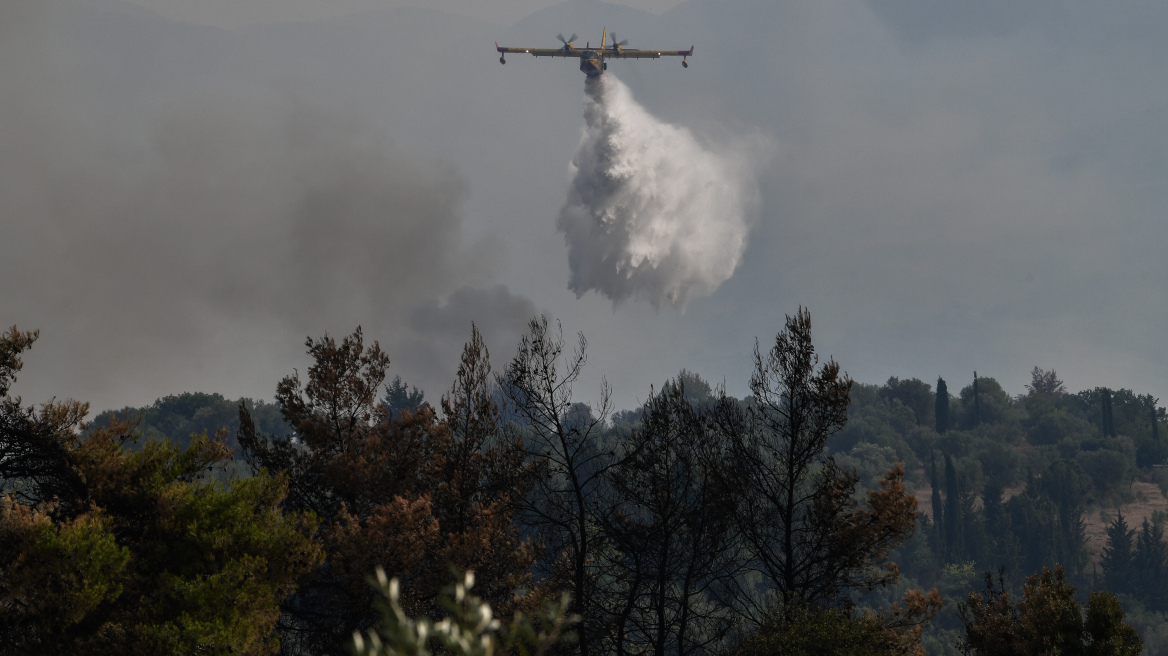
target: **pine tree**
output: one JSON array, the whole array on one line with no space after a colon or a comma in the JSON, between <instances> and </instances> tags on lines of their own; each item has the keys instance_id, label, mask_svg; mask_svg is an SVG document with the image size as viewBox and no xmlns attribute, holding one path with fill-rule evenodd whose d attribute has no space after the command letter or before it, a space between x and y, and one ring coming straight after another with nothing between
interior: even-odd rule
<instances>
[{"instance_id":1,"label":"pine tree","mask_svg":"<svg viewBox=\"0 0 1168 656\"><path fill-rule=\"evenodd\" d=\"M586 361L586 340L579 334L576 349L569 350L558 324L553 331L546 316L532 318L515 354L499 381L514 415L529 426L524 434L524 447L539 469L526 509L529 525L538 529L551 553L563 554L557 566L570 586L573 610L584 618L577 626L576 654L589 656L603 635L601 591L596 584L597 556L605 550L595 519L606 472L619 461L613 451L595 448L611 409L610 389L602 383L599 401L593 407L576 401L572 392Z\"/></svg>"},{"instance_id":2,"label":"pine tree","mask_svg":"<svg viewBox=\"0 0 1168 656\"><path fill-rule=\"evenodd\" d=\"M114 417L105 427L81 427L88 405L74 401L50 401L37 408L26 408L8 390L22 366L22 353L31 347L38 335L13 328L0 337L0 654L273 654L280 647L274 634L280 602L321 559L316 519L304 513L281 511L289 487L283 478L262 472L247 478L219 479L233 455L222 436L194 435L183 448L170 441L144 438L135 422Z\"/></svg>"},{"instance_id":3,"label":"pine tree","mask_svg":"<svg viewBox=\"0 0 1168 656\"><path fill-rule=\"evenodd\" d=\"M983 593L971 592L959 608L964 631L959 647L964 654L993 655L1084 654L1095 656L1139 656L1143 646L1140 636L1130 624L1125 623L1122 606L1115 596L1106 592L1090 592L1085 609L1076 598L1076 588L1067 582L1064 569L1060 564L1052 571L1046 567L1027 578L1020 600L1013 604L1000 576L998 589L994 589L992 575L986 575L987 588Z\"/></svg>"},{"instance_id":4,"label":"pine tree","mask_svg":"<svg viewBox=\"0 0 1168 656\"><path fill-rule=\"evenodd\" d=\"M380 402L385 406L388 416L392 419L397 418L403 409L415 414L425 401L423 392L415 386L411 388L404 382L400 376L395 376L394 381L384 386L385 394Z\"/></svg>"},{"instance_id":5,"label":"pine tree","mask_svg":"<svg viewBox=\"0 0 1168 656\"><path fill-rule=\"evenodd\" d=\"M1106 590L1116 593L1130 593L1133 570L1133 539L1135 535L1135 530L1131 529L1120 511L1107 529L1107 544L1104 549L1101 565L1104 573Z\"/></svg>"},{"instance_id":6,"label":"pine tree","mask_svg":"<svg viewBox=\"0 0 1168 656\"><path fill-rule=\"evenodd\" d=\"M937 386L935 402L935 408L936 430L938 434L944 434L949 428L949 396L946 383L943 379L939 377L937 382Z\"/></svg>"},{"instance_id":7,"label":"pine tree","mask_svg":"<svg viewBox=\"0 0 1168 656\"><path fill-rule=\"evenodd\" d=\"M916 518L917 502L903 487L904 468L898 463L887 471L876 489L857 495L858 476L854 470L841 468L824 450L829 437L845 426L852 382L832 358L820 364L811 339L811 315L802 308L776 337L774 346L765 352L756 347L750 388L755 400L742 422L721 421L729 427L732 483L740 491L738 523L751 568L761 574L762 584L774 590L773 599L780 612L790 618L800 604L827 606L855 591L861 593L896 582L900 572L887 560L889 553L912 534ZM735 423L746 423L742 430Z\"/></svg>"},{"instance_id":8,"label":"pine tree","mask_svg":"<svg viewBox=\"0 0 1168 656\"><path fill-rule=\"evenodd\" d=\"M1150 522L1145 518L1136 541L1133 559L1133 571L1138 573L1137 581L1133 581L1136 594L1151 610L1168 611L1168 555L1168 545L1164 541L1164 530L1162 521Z\"/></svg>"},{"instance_id":9,"label":"pine tree","mask_svg":"<svg viewBox=\"0 0 1168 656\"><path fill-rule=\"evenodd\" d=\"M474 326L471 341L464 350L456 384L444 399L442 420L428 403L390 418L388 405L377 402L390 361L376 342L366 349L361 328L340 340L327 336L305 342L313 361L303 382L297 372L278 383L276 397L282 413L295 432L289 436L258 433L246 409L242 407L239 440L245 458L254 471L285 472L289 493L284 507L310 513L321 521L326 561L282 604L281 634L300 653L340 653L355 631L369 626L377 617L369 606L375 594L366 579L379 565L409 583L405 604L414 612L436 612L449 565L478 572L483 578L482 596L504 614L522 601L522 590L531 593L531 566L536 554L533 542L524 540L513 520L526 491L521 468L525 458L517 446L495 434L497 413L488 395L487 353Z\"/></svg>"},{"instance_id":10,"label":"pine tree","mask_svg":"<svg viewBox=\"0 0 1168 656\"><path fill-rule=\"evenodd\" d=\"M709 603L734 583L741 566L733 556L739 553L735 520L735 501L722 432L714 430L715 418L738 404L719 388L705 407L693 403L685 379L679 375L647 399L640 427L624 443L622 452L629 455L606 474L609 498L597 520L609 546L598 560L600 575L608 580L602 610L609 618L611 646L604 653L701 653L707 642L732 630L736 623L729 605Z\"/></svg>"}]
</instances>

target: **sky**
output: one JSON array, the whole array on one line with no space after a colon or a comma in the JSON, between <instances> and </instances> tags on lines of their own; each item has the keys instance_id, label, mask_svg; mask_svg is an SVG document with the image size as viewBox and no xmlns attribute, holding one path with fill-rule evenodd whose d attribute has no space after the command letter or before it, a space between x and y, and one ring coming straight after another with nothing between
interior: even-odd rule
<instances>
[{"instance_id":1,"label":"sky","mask_svg":"<svg viewBox=\"0 0 1168 656\"><path fill-rule=\"evenodd\" d=\"M0 324L42 331L13 390L30 403L72 396L99 409L136 405L188 390L270 399L280 378L306 366L305 338L362 330L387 351L395 374L437 396L449 385L472 321L483 331L497 369L505 365L529 318L543 312L588 340L589 361L578 394L593 400L604 377L619 407L631 407L683 367L745 395L756 337L765 348L800 305L810 309L817 348L860 382L944 377L954 392L978 375L996 377L1010 393L1022 393L1033 366L1056 370L1072 390L1108 385L1168 399L1168 259L1168 85L1167 4L1135 1L930 3L923 0L630 0L616 5L592 0L393 0L205 0L0 0ZM605 26L638 47L696 48L687 70L674 60L613 62L610 68L649 115L713 149L730 142L767 145L746 173L757 190L741 260L725 283L679 307L570 291L568 248L556 222L568 197L573 157L585 132L585 80L572 61L511 57L500 67L493 44L552 47L558 32L597 42Z\"/></svg>"},{"instance_id":2,"label":"sky","mask_svg":"<svg viewBox=\"0 0 1168 656\"><path fill-rule=\"evenodd\" d=\"M485 2L478 0L209 0L194 2L182 0L130 0L136 4L172 19L227 29L258 25L316 21L340 18L357 13L403 7L432 9L459 16L464 16L500 26L509 25L537 11L558 4L555 0L497 0ZM660 13L677 5L679 0L626 0L616 4L654 13Z\"/></svg>"}]
</instances>

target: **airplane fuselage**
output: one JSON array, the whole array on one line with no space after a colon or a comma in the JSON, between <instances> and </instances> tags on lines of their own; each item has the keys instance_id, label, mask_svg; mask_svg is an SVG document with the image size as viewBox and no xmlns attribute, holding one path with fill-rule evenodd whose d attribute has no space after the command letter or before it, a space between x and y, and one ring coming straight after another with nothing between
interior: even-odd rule
<instances>
[{"instance_id":1,"label":"airplane fuselage","mask_svg":"<svg viewBox=\"0 0 1168 656\"><path fill-rule=\"evenodd\" d=\"M580 61L580 70L590 77L595 77L601 75L605 69L603 58L597 51L586 50L581 54Z\"/></svg>"}]
</instances>

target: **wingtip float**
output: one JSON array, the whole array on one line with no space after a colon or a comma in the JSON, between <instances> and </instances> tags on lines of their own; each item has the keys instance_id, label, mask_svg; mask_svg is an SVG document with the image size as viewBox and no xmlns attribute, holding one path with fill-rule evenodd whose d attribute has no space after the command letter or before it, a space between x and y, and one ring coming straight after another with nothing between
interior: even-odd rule
<instances>
[{"instance_id":1,"label":"wingtip float","mask_svg":"<svg viewBox=\"0 0 1168 656\"><path fill-rule=\"evenodd\" d=\"M671 56L681 56L683 67L688 68L687 57L694 55L694 46L687 50L663 50L626 48L627 41L618 41L615 32L611 34L611 44L608 44L609 34L606 27L602 35L601 46L593 49L588 42L584 48L577 48L574 44L575 34L565 39L562 34L556 36L563 45L558 48L521 48L500 46L495 42L496 49L500 54L499 62L506 65L505 55L509 53L530 54L536 57L549 57L578 58L580 62L580 70L590 77L600 76L607 68L606 59L655 59Z\"/></svg>"}]
</instances>

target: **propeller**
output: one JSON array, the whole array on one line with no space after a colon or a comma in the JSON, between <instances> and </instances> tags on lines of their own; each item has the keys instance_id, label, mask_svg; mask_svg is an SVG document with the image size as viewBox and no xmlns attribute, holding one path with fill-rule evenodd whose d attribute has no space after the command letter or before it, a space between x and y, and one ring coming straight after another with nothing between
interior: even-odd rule
<instances>
[{"instance_id":1,"label":"propeller","mask_svg":"<svg viewBox=\"0 0 1168 656\"><path fill-rule=\"evenodd\" d=\"M617 36L615 32L611 32L613 47L615 49L619 48L618 47L627 45L629 43L627 39L619 42L617 40Z\"/></svg>"},{"instance_id":2,"label":"propeller","mask_svg":"<svg viewBox=\"0 0 1168 656\"><path fill-rule=\"evenodd\" d=\"M577 36L574 32L569 38L565 39L562 33L556 35L558 39L562 43L563 43L566 49L570 49L572 46L572 44L577 37Z\"/></svg>"}]
</instances>

